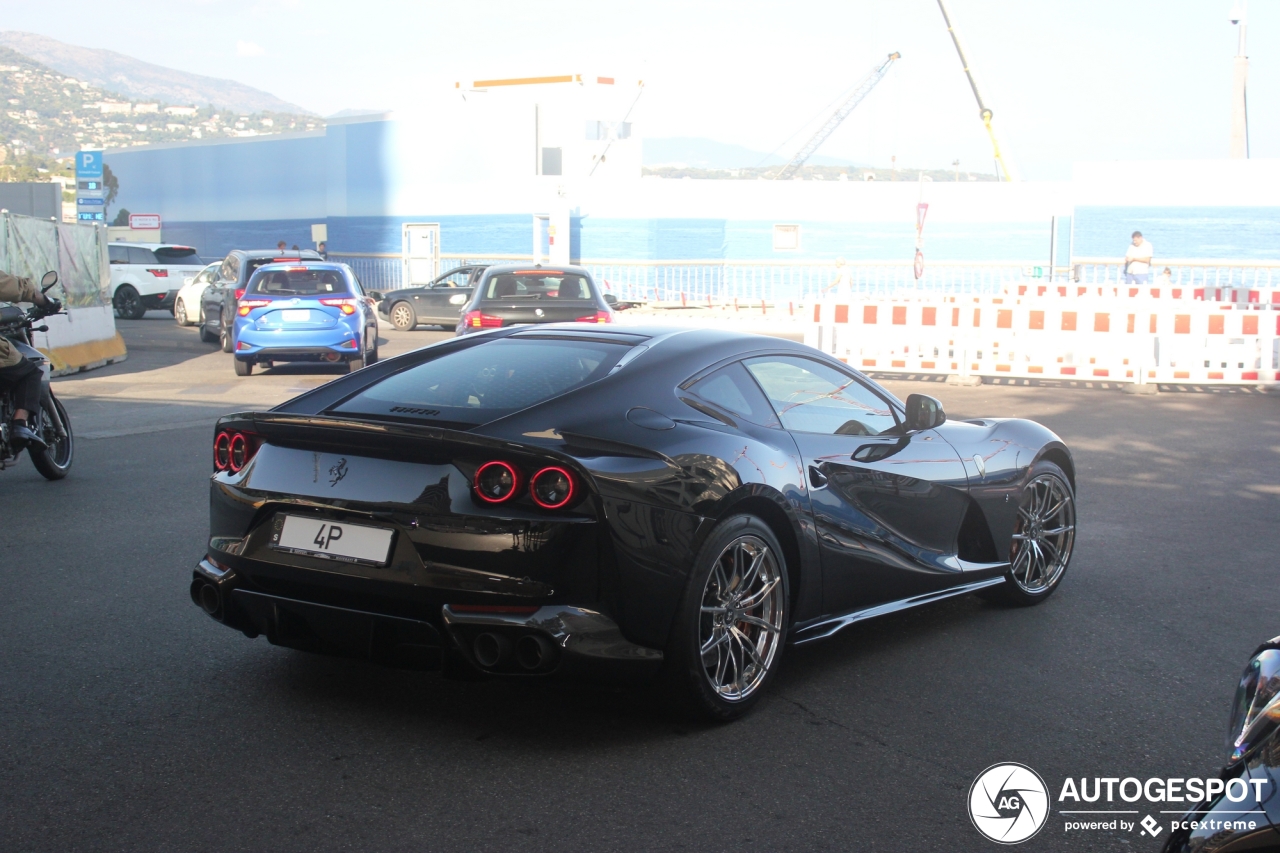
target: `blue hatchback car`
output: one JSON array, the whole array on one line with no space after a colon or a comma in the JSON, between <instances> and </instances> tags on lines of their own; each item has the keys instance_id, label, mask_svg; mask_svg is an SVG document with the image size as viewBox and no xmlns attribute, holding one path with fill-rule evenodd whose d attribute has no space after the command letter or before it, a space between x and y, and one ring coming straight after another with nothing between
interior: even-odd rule
<instances>
[{"instance_id":1,"label":"blue hatchback car","mask_svg":"<svg viewBox=\"0 0 1280 853\"><path fill-rule=\"evenodd\" d=\"M236 306L233 337L236 375L249 376L255 364L267 366L280 362L344 363L352 371L377 361L377 322L372 300L365 295L354 273L345 263L295 262L264 265L254 272Z\"/></svg>"}]
</instances>

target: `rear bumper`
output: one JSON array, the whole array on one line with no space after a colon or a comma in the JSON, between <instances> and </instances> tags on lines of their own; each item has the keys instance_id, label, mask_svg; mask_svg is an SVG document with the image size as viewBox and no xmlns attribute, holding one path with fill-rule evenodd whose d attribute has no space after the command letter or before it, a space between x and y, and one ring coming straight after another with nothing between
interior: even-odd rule
<instances>
[{"instance_id":1,"label":"rear bumper","mask_svg":"<svg viewBox=\"0 0 1280 853\"><path fill-rule=\"evenodd\" d=\"M300 360L314 360L334 353L346 356L358 356L361 351L360 335L354 330L340 325L329 329L302 332L261 330L246 326L236 329L236 357L243 359Z\"/></svg>"},{"instance_id":2,"label":"rear bumper","mask_svg":"<svg viewBox=\"0 0 1280 853\"><path fill-rule=\"evenodd\" d=\"M557 675L603 680L641 681L653 676L662 665L663 652L626 641L616 623L599 612L569 605L545 605L531 613L456 611L447 604L415 618L323 604L247 588L235 570L203 558L194 569L190 598L212 618L251 637L264 636L273 644L317 653L355 657L399 668L430 670L459 666L485 675ZM515 650L522 639L533 637L550 650L546 659L535 667L520 665ZM491 639L495 648L508 650L487 665L476 657L476 643Z\"/></svg>"},{"instance_id":3,"label":"rear bumper","mask_svg":"<svg viewBox=\"0 0 1280 853\"><path fill-rule=\"evenodd\" d=\"M151 294L141 295L140 300L143 306L149 310L163 309L168 310L172 308L176 302L177 290L171 290Z\"/></svg>"}]
</instances>

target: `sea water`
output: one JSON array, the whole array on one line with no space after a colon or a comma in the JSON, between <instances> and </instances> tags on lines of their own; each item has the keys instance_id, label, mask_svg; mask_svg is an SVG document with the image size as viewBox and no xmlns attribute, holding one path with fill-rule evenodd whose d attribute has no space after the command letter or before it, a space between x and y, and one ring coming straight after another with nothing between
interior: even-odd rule
<instances>
[{"instance_id":1,"label":"sea water","mask_svg":"<svg viewBox=\"0 0 1280 853\"><path fill-rule=\"evenodd\" d=\"M917 244L914 222L846 222L791 220L802 228L799 251L774 251L772 221L672 217L640 219L582 216L571 220L571 255L590 260L752 260L782 263L793 260L911 261ZM1122 257L1134 230L1140 230L1155 247L1157 265L1161 259L1280 260L1280 207L1079 207L1072 216L1057 218L1057 263L1064 266L1070 257ZM440 222L442 252L484 256L530 253L531 214L509 214L328 217L328 251L400 254L403 222ZM948 261L1047 263L1050 249L1050 218L1042 220L976 223L927 222L923 234L923 251L929 262ZM278 240L310 249L310 220L266 220L233 222L165 223L164 240L195 246L204 258L217 259L233 248L272 249Z\"/></svg>"}]
</instances>

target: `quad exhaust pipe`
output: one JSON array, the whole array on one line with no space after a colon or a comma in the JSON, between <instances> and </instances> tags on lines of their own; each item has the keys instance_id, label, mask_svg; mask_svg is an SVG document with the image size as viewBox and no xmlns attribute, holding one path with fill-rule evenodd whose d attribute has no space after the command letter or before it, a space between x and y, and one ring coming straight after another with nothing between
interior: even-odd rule
<instances>
[{"instance_id":1,"label":"quad exhaust pipe","mask_svg":"<svg viewBox=\"0 0 1280 853\"><path fill-rule=\"evenodd\" d=\"M513 641L511 636L505 632L486 631L475 635L471 645L472 656L478 665L487 670L518 670L532 673L549 669L555 662L555 648L548 638L538 633L525 633Z\"/></svg>"},{"instance_id":2,"label":"quad exhaust pipe","mask_svg":"<svg viewBox=\"0 0 1280 853\"><path fill-rule=\"evenodd\" d=\"M199 606L210 616L218 620L222 609L222 602L220 592L216 585L208 581L197 578L192 584L190 592L193 602Z\"/></svg>"}]
</instances>

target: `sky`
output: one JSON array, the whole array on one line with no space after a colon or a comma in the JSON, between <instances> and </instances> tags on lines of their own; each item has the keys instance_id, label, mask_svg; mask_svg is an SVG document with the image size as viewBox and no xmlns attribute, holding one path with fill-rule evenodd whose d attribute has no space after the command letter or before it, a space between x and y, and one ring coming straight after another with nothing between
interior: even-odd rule
<instances>
[{"instance_id":1,"label":"sky","mask_svg":"<svg viewBox=\"0 0 1280 853\"><path fill-rule=\"evenodd\" d=\"M704 137L790 155L840 98L892 50L903 54L887 76L821 149L821 153L872 166L947 168L958 158L961 170L992 172L992 150L935 0L845 0L841 2L633 0L467 0L463 2L376 0L123 0L101 5L75 0L0 0L0 28L41 33L72 44L115 50L157 64L246 83L324 115L350 108L420 109L461 81L490 77L585 73L645 80L645 91L632 117L637 134L648 137ZM1232 67L1237 41L1230 0L949 0L948 7L1006 150L1025 179L1068 179L1075 160L1223 158L1227 155ZM1280 157L1280 0L1254 0L1248 7L1250 138L1253 157Z\"/></svg>"}]
</instances>

